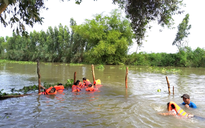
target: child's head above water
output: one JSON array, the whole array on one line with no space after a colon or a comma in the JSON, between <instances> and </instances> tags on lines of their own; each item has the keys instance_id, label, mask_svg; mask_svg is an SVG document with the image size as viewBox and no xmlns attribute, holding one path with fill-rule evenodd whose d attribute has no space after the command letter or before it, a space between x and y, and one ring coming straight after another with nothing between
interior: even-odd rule
<instances>
[{"instance_id":1,"label":"child's head above water","mask_svg":"<svg viewBox=\"0 0 205 128\"><path fill-rule=\"evenodd\" d=\"M167 104L167 109L169 112L169 107L170 103L169 101ZM171 108L174 109L175 109L175 107L172 103L171 105Z\"/></svg>"},{"instance_id":2,"label":"child's head above water","mask_svg":"<svg viewBox=\"0 0 205 128\"><path fill-rule=\"evenodd\" d=\"M58 83L58 86L62 85L62 83Z\"/></svg>"},{"instance_id":3,"label":"child's head above water","mask_svg":"<svg viewBox=\"0 0 205 128\"><path fill-rule=\"evenodd\" d=\"M78 80L73 84L75 85L79 85L80 80Z\"/></svg>"},{"instance_id":4,"label":"child's head above water","mask_svg":"<svg viewBox=\"0 0 205 128\"><path fill-rule=\"evenodd\" d=\"M54 88L53 88L49 91L49 93L53 93L57 90Z\"/></svg>"}]
</instances>

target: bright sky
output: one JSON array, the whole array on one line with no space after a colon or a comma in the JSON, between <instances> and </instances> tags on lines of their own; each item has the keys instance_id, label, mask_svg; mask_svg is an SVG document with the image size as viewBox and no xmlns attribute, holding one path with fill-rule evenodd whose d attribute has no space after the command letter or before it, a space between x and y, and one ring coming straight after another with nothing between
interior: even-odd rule
<instances>
[{"instance_id":1,"label":"bright sky","mask_svg":"<svg viewBox=\"0 0 205 128\"><path fill-rule=\"evenodd\" d=\"M203 37L203 32L205 29L205 19L204 14L205 10L203 6L205 5L205 0L183 0L186 4L185 11L185 13L174 17L175 23L175 29L171 29L163 28L156 24L157 23L152 23L153 25L152 29L147 32L148 37L145 38L143 45L138 52L143 51L148 53L152 52L157 53L155 52L177 53L177 46L172 46L172 42L174 41L177 31L177 26L182 20L188 12L190 15L190 23L192 26L188 40L188 44L192 49L196 49L198 47L205 48L205 45ZM35 24L33 28L27 27L26 28L29 32L34 30L38 31L42 30L46 31L49 26L57 26L61 23L63 26L65 25L69 26L70 18L74 18L78 25L83 23L87 19L92 19L93 15L98 14L104 13L105 14L109 14L113 9L117 9L118 5L112 4L112 0L98 0L96 1L92 0L88 0L84 1L79 5L75 4L75 1L73 0L62 2L50 0L51 1L46 1L46 5L50 10L42 10L41 15L45 18L43 25ZM0 36L12 36L12 30L10 27L4 28L3 25L0 25ZM135 52L137 47L136 43L130 48L130 53ZM162 28L162 32L158 31ZM123 16L125 11L122 11Z\"/></svg>"}]
</instances>

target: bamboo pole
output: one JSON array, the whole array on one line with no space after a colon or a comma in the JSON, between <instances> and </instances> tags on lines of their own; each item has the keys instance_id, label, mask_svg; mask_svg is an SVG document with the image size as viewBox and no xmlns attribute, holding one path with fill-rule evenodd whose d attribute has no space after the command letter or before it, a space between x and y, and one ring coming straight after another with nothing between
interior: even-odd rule
<instances>
[{"instance_id":1,"label":"bamboo pole","mask_svg":"<svg viewBox=\"0 0 205 128\"><path fill-rule=\"evenodd\" d=\"M167 75L166 78L168 87L168 91L170 95L170 85Z\"/></svg>"},{"instance_id":2,"label":"bamboo pole","mask_svg":"<svg viewBox=\"0 0 205 128\"><path fill-rule=\"evenodd\" d=\"M128 74L128 67L126 67L126 71L125 80L125 87L128 88L127 83L128 79L127 81L128 76L127 78Z\"/></svg>"},{"instance_id":3,"label":"bamboo pole","mask_svg":"<svg viewBox=\"0 0 205 128\"><path fill-rule=\"evenodd\" d=\"M94 69L94 65L92 63L92 69L93 81L93 85L95 81L95 76Z\"/></svg>"},{"instance_id":4,"label":"bamboo pole","mask_svg":"<svg viewBox=\"0 0 205 128\"><path fill-rule=\"evenodd\" d=\"M37 68L38 82L38 93L40 93L40 90L41 86L40 88L41 82L41 78L39 64L39 59L37 59Z\"/></svg>"},{"instance_id":5,"label":"bamboo pole","mask_svg":"<svg viewBox=\"0 0 205 128\"><path fill-rule=\"evenodd\" d=\"M74 84L76 81L76 72L74 72Z\"/></svg>"},{"instance_id":6,"label":"bamboo pole","mask_svg":"<svg viewBox=\"0 0 205 128\"><path fill-rule=\"evenodd\" d=\"M174 94L174 85L173 87L173 96Z\"/></svg>"}]
</instances>

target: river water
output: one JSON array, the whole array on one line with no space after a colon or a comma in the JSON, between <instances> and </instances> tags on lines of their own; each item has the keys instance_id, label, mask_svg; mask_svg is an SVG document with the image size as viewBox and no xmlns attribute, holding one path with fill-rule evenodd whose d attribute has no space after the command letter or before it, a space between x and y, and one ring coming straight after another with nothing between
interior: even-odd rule
<instances>
[{"instance_id":1,"label":"river water","mask_svg":"<svg viewBox=\"0 0 205 128\"><path fill-rule=\"evenodd\" d=\"M138 67L130 66L128 76L128 89L125 89L125 76L126 70L125 66L120 66L106 65L104 70L95 69L95 77L101 79L102 85L98 92L90 93L84 91L77 93L72 93L70 89L64 91L62 94L58 94L54 96L42 95L38 96L37 92L35 92L31 95L18 98L13 98L0 101L0 128L45 128L49 127L64 128L79 128L83 127L92 128L92 127L99 128L135 128L133 127L162 128L167 127L171 128L180 127L188 128L199 127L205 127L205 120L197 118L185 119L179 118L172 116L162 116L157 113L166 112L166 104L170 101L174 101L187 112L201 117L205 117L205 85L204 87L205 72L205 68L176 68L182 71L179 73L159 73L151 72L147 70L150 67ZM36 64L24 64L4 63L0 65L0 89L4 89L4 91L9 92L11 88L19 89L30 85L38 84L36 69ZM74 72L77 72L77 79L82 80L83 77L86 77L92 81L91 65L75 66L71 66L67 64L57 63L40 63L41 81L49 83L66 83L67 79L73 79ZM191 96L191 101L197 105L198 109L188 109L181 105L182 101L180 96L187 92ZM167 87L166 76L168 76L171 87L171 93L169 96ZM174 95L172 89L173 85L174 87ZM161 92L156 91L161 88Z\"/></svg>"}]
</instances>

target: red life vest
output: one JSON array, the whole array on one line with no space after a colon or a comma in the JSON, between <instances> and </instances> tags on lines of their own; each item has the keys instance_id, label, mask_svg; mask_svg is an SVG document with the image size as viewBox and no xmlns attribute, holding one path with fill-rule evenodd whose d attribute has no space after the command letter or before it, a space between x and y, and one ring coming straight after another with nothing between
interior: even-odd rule
<instances>
[{"instance_id":1,"label":"red life vest","mask_svg":"<svg viewBox=\"0 0 205 128\"><path fill-rule=\"evenodd\" d=\"M80 88L84 88L85 87L83 83L81 82L79 82L79 86Z\"/></svg>"},{"instance_id":2,"label":"red life vest","mask_svg":"<svg viewBox=\"0 0 205 128\"><path fill-rule=\"evenodd\" d=\"M59 90L64 90L64 86L62 85L57 86L59 85L57 85L53 87L58 91Z\"/></svg>"},{"instance_id":3,"label":"red life vest","mask_svg":"<svg viewBox=\"0 0 205 128\"><path fill-rule=\"evenodd\" d=\"M53 87L51 87L47 89L43 92L39 93L40 96L40 94L47 95L54 95L58 92L56 90L54 93L50 93L50 92Z\"/></svg>"},{"instance_id":4,"label":"red life vest","mask_svg":"<svg viewBox=\"0 0 205 128\"><path fill-rule=\"evenodd\" d=\"M74 85L72 85L72 92L80 92L81 90L78 86Z\"/></svg>"},{"instance_id":5,"label":"red life vest","mask_svg":"<svg viewBox=\"0 0 205 128\"><path fill-rule=\"evenodd\" d=\"M85 85L87 87L90 83L91 85L91 82L86 80L84 83L84 87Z\"/></svg>"},{"instance_id":6,"label":"red life vest","mask_svg":"<svg viewBox=\"0 0 205 128\"><path fill-rule=\"evenodd\" d=\"M87 90L85 91L92 92L97 91L99 89L97 88L90 87L85 89Z\"/></svg>"}]
</instances>

